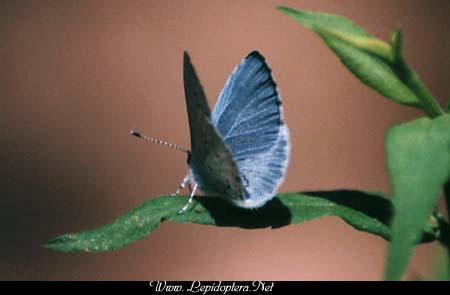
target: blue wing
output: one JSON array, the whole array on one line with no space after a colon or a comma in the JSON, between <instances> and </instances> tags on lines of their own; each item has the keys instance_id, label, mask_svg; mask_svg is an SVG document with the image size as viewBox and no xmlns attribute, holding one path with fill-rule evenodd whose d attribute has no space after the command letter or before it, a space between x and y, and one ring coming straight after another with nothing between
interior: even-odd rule
<instances>
[{"instance_id":1,"label":"blue wing","mask_svg":"<svg viewBox=\"0 0 450 295\"><path fill-rule=\"evenodd\" d=\"M260 207L274 196L283 180L289 159L290 150L289 135L288 129L283 121L283 115L280 97L270 69L262 55L255 50L247 56L233 71L220 95L212 116L212 122L230 150L238 166L246 193L245 199L231 199L232 202L241 207L252 208Z\"/></svg>"}]
</instances>

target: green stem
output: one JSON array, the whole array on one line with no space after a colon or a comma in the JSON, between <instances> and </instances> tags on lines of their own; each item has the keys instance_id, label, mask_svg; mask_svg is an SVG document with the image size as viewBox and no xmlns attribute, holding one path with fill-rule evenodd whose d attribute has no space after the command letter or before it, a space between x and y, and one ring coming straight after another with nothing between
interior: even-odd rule
<instances>
[{"instance_id":1,"label":"green stem","mask_svg":"<svg viewBox=\"0 0 450 295\"><path fill-rule=\"evenodd\" d=\"M432 118L444 114L444 112L430 92L426 87L421 81L418 75L413 71L412 71L403 58L402 58L399 64L398 64L401 75L403 81L417 96L420 100L422 105L423 110Z\"/></svg>"},{"instance_id":2,"label":"green stem","mask_svg":"<svg viewBox=\"0 0 450 295\"><path fill-rule=\"evenodd\" d=\"M392 44L393 64L396 71L399 76L404 83L414 92L421 102L422 108L431 118L439 116L445 113L430 92L422 82L419 77L409 66L406 62L403 56L402 51L402 34L399 29L395 29L392 35Z\"/></svg>"}]
</instances>

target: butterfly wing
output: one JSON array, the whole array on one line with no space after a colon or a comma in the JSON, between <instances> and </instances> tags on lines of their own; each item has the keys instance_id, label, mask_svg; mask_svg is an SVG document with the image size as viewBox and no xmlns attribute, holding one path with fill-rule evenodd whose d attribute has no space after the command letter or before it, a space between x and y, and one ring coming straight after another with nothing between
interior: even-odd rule
<instances>
[{"instance_id":1,"label":"butterfly wing","mask_svg":"<svg viewBox=\"0 0 450 295\"><path fill-rule=\"evenodd\" d=\"M184 57L184 85L191 139L191 151L188 162L193 172L194 179L199 186L204 192L235 199L242 200L244 195L242 183L240 179L239 171L230 151L222 138L215 129L210 120L210 112L205 95L194 68L186 51Z\"/></svg>"},{"instance_id":2,"label":"butterfly wing","mask_svg":"<svg viewBox=\"0 0 450 295\"><path fill-rule=\"evenodd\" d=\"M255 50L247 56L233 71L220 95L212 116L212 122L230 150L233 158L236 162L244 185L245 195L243 199L230 199L235 205L247 208L256 208L261 206L275 195L284 178L290 153L289 131L283 120L283 114L280 97L270 69L262 55Z\"/></svg>"}]
</instances>

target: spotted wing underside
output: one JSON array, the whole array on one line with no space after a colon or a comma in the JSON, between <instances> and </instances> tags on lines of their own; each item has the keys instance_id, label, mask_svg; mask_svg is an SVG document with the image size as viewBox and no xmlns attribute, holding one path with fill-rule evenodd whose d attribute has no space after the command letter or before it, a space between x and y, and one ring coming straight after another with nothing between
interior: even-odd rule
<instances>
[{"instance_id":1,"label":"spotted wing underside","mask_svg":"<svg viewBox=\"0 0 450 295\"><path fill-rule=\"evenodd\" d=\"M184 86L190 131L191 143L191 151L188 163L192 170L195 180L199 186L205 193L217 195L230 199L243 199L243 187L238 168L229 149L226 145L221 135L217 132L210 119L210 110L204 92L194 68L190 60L189 55L185 51L184 58Z\"/></svg>"}]
</instances>

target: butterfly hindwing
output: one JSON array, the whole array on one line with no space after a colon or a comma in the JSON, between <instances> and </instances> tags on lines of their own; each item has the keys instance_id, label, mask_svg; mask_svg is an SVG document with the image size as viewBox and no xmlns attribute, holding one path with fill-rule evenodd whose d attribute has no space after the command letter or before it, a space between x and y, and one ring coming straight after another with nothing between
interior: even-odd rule
<instances>
[{"instance_id":1,"label":"butterfly hindwing","mask_svg":"<svg viewBox=\"0 0 450 295\"><path fill-rule=\"evenodd\" d=\"M242 178L245 178L245 196L244 200L236 199L231 201L239 207L254 208L260 207L273 197L274 197L284 179L287 166L289 159L290 150L289 133L288 129L284 124L280 129L277 141L269 150L241 160L237 162Z\"/></svg>"},{"instance_id":2,"label":"butterfly hindwing","mask_svg":"<svg viewBox=\"0 0 450 295\"><path fill-rule=\"evenodd\" d=\"M210 120L210 112L205 95L194 68L187 53L184 54L184 84L191 139L191 148L192 148L188 162L193 172L194 178L197 183L204 192L237 199L242 199L244 194L242 183L240 179L239 171L230 151L222 138L215 129Z\"/></svg>"}]
</instances>

